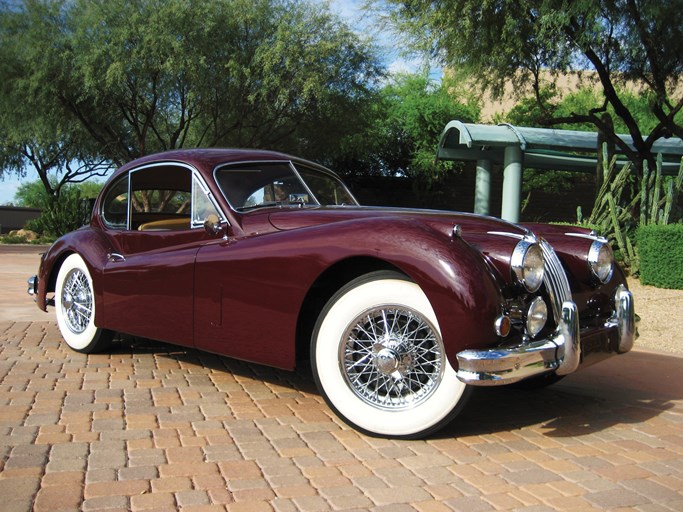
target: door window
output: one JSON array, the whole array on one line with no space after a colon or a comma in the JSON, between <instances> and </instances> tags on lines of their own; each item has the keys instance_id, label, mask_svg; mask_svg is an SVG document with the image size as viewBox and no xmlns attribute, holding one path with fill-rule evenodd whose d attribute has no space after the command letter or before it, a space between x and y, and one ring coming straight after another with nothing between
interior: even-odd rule
<instances>
[{"instance_id":1,"label":"door window","mask_svg":"<svg viewBox=\"0 0 683 512\"><path fill-rule=\"evenodd\" d=\"M102 218L105 225L109 228L117 230L123 230L127 229L128 223L128 176L125 175L110 187L104 198L102 210Z\"/></svg>"}]
</instances>

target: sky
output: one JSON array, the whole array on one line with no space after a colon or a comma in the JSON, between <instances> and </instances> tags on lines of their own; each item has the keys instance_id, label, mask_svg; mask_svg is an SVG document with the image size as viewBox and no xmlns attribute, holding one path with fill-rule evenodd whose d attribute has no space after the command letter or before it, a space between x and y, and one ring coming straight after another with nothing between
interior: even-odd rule
<instances>
[{"instance_id":1,"label":"sky","mask_svg":"<svg viewBox=\"0 0 683 512\"><path fill-rule=\"evenodd\" d=\"M401 55L400 48L396 48L396 41L390 33L379 31L377 19L363 10L362 6L365 0L314 0L323 3L328 3L332 11L342 17L355 30L360 33L374 35L380 46L387 69L390 73L415 72L420 66L420 60L407 58ZM0 205L4 205L13 201L15 193L22 182L35 181L38 177L34 170L28 169L25 178L19 178L14 175L5 176L4 180L0 179ZM431 76L438 79L441 71L437 68L432 71Z\"/></svg>"}]
</instances>

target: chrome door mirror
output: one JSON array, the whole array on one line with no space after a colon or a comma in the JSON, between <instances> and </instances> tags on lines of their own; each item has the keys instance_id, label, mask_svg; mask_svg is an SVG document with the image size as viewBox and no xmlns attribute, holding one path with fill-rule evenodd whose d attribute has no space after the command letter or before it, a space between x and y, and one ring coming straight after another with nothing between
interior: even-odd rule
<instances>
[{"instance_id":1,"label":"chrome door mirror","mask_svg":"<svg viewBox=\"0 0 683 512\"><path fill-rule=\"evenodd\" d=\"M218 216L214 214L209 214L206 218L204 222L204 228L207 233L212 236L220 235L223 230L223 225L220 220Z\"/></svg>"}]
</instances>

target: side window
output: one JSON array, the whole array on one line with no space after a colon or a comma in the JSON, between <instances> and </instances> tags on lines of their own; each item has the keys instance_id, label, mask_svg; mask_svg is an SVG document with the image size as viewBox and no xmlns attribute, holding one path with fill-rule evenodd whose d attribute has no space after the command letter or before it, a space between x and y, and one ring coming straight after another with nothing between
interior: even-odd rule
<instances>
[{"instance_id":1,"label":"side window","mask_svg":"<svg viewBox=\"0 0 683 512\"><path fill-rule=\"evenodd\" d=\"M321 205L332 205L357 204L341 181L328 175L300 166L296 166L299 172Z\"/></svg>"},{"instance_id":2,"label":"side window","mask_svg":"<svg viewBox=\"0 0 683 512\"><path fill-rule=\"evenodd\" d=\"M146 168L131 172L130 177L131 182L130 191L130 208L131 214L130 229L144 231L189 230L190 226L191 192L192 174L189 168L170 166L157 166Z\"/></svg>"},{"instance_id":3,"label":"side window","mask_svg":"<svg viewBox=\"0 0 683 512\"><path fill-rule=\"evenodd\" d=\"M110 187L103 201L102 214L102 218L105 225L111 229L122 230L127 229L128 222L128 174L120 179Z\"/></svg>"},{"instance_id":4,"label":"side window","mask_svg":"<svg viewBox=\"0 0 683 512\"><path fill-rule=\"evenodd\" d=\"M208 191L196 176L193 177L192 194L192 227L198 227L203 226L204 222L208 216L212 214L216 215L219 219L223 220L223 216L220 213L211 199Z\"/></svg>"}]
</instances>

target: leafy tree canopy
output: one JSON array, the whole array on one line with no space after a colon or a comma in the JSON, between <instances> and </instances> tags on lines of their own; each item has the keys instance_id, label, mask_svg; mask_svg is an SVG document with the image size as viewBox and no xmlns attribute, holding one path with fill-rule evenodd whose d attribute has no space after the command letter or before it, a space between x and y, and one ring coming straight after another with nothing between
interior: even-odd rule
<instances>
[{"instance_id":1,"label":"leafy tree canopy","mask_svg":"<svg viewBox=\"0 0 683 512\"><path fill-rule=\"evenodd\" d=\"M340 138L367 124L366 111L381 70L374 48L321 5L294 0L24 0L19 2L6 0L0 12L0 172L20 172L28 162L36 167L47 190L51 185L48 172L69 173L68 165L74 166L68 181L76 181L103 163L119 165L135 157L173 148L206 146L265 147L295 152L313 158L334 152Z\"/></svg>"},{"instance_id":2,"label":"leafy tree canopy","mask_svg":"<svg viewBox=\"0 0 683 512\"><path fill-rule=\"evenodd\" d=\"M439 173L453 164L444 162L435 165L436 145L444 126L454 118L474 123L479 119L480 108L474 95L448 79L438 84L418 73L393 76L380 90L378 99L374 104L371 116L374 120L373 124L366 130L346 139L345 146L355 149L346 155L358 155L358 159L336 162L332 165L343 173L398 176L427 176L438 177Z\"/></svg>"},{"instance_id":3,"label":"leafy tree canopy","mask_svg":"<svg viewBox=\"0 0 683 512\"><path fill-rule=\"evenodd\" d=\"M17 190L15 194L13 204L20 207L41 208L45 208L49 207L53 197L48 194L41 181L31 181L22 183ZM93 181L67 185L65 189L74 189L78 190L80 197L84 199L95 199L102 187L104 183Z\"/></svg>"},{"instance_id":4,"label":"leafy tree canopy","mask_svg":"<svg viewBox=\"0 0 683 512\"><path fill-rule=\"evenodd\" d=\"M669 135L683 136L683 121L680 115L683 104L683 93L679 82L683 74L683 0L493 0L388 0L380 4L389 12L390 18L402 32L410 34L416 47L439 55L448 66L466 70L485 87L501 94L505 83L532 84L539 113L545 125L589 123L602 131L639 167L645 159L653 163L650 150L655 140ZM554 74L588 70L594 72L598 77L602 90L601 102L593 108L557 116L544 103L543 84L547 72ZM632 108L621 92L626 84L635 84L648 99L648 106L656 121L653 127L641 127ZM634 140L635 150L630 149L617 138L613 129L603 115L609 106Z\"/></svg>"}]
</instances>

